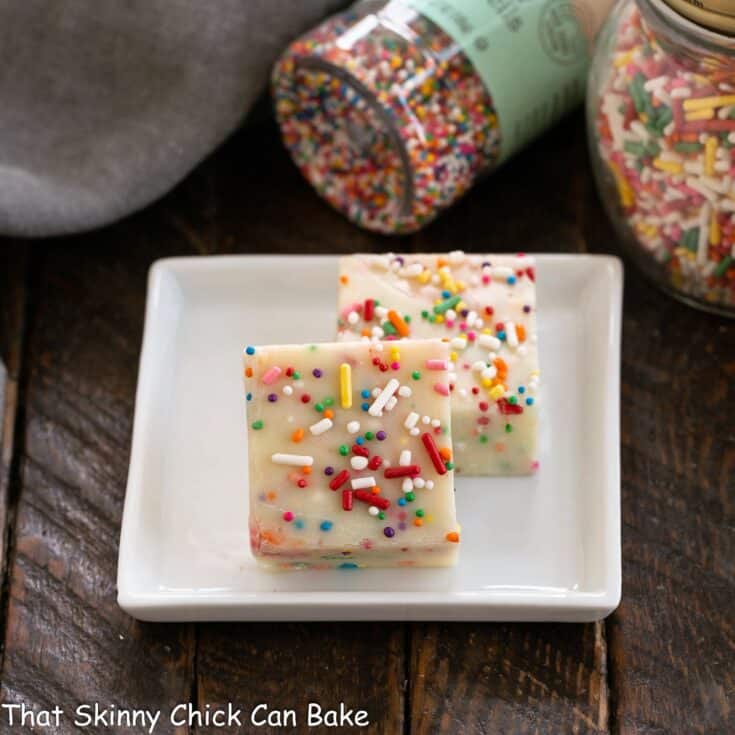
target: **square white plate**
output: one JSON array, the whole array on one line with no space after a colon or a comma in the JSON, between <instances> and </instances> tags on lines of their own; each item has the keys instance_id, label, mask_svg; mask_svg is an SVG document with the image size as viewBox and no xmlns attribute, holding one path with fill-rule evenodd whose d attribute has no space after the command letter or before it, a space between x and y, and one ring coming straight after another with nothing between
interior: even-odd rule
<instances>
[{"instance_id":1,"label":"square white plate","mask_svg":"<svg viewBox=\"0 0 735 735\"><path fill-rule=\"evenodd\" d=\"M457 478L457 510L462 529L460 563L453 569L397 569L267 572L258 566L249 552L245 411L241 369L242 345L332 340L335 330L337 259L332 257L285 256L162 259L151 268L131 456L118 564L118 604L135 617L148 620L328 620L351 619L433 620L538 620L589 621L606 616L619 604L621 585L620 530L619 388L622 264L613 257L537 255L538 319L541 371L541 468L532 478Z\"/></svg>"}]
</instances>

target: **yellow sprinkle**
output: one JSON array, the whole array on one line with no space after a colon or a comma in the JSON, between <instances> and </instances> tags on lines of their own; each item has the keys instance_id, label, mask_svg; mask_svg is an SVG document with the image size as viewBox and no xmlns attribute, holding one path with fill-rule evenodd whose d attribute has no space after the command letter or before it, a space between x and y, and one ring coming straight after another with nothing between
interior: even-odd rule
<instances>
[{"instance_id":1,"label":"yellow sprinkle","mask_svg":"<svg viewBox=\"0 0 735 735\"><path fill-rule=\"evenodd\" d=\"M435 318L435 323L443 323L444 321L444 316L442 315L436 315Z\"/></svg>"},{"instance_id":2,"label":"yellow sprinkle","mask_svg":"<svg viewBox=\"0 0 735 735\"><path fill-rule=\"evenodd\" d=\"M633 206L635 203L635 193L625 177L621 172L618 166L613 161L608 161L608 164L614 175L616 182L621 203L626 208Z\"/></svg>"},{"instance_id":3,"label":"yellow sprinkle","mask_svg":"<svg viewBox=\"0 0 735 735\"><path fill-rule=\"evenodd\" d=\"M454 362L455 361L457 360L457 353L455 352L451 352L450 355L450 360Z\"/></svg>"},{"instance_id":4,"label":"yellow sprinkle","mask_svg":"<svg viewBox=\"0 0 735 735\"><path fill-rule=\"evenodd\" d=\"M492 379L488 378L483 378L481 381L483 387L487 388L491 388L493 383Z\"/></svg>"},{"instance_id":5,"label":"yellow sprinkle","mask_svg":"<svg viewBox=\"0 0 735 735\"><path fill-rule=\"evenodd\" d=\"M721 230L718 219L716 211L713 211L711 218L710 224L709 239L711 244L717 246L721 243Z\"/></svg>"},{"instance_id":6,"label":"yellow sprinkle","mask_svg":"<svg viewBox=\"0 0 735 735\"><path fill-rule=\"evenodd\" d=\"M721 96L715 96L700 98L692 98L688 99L683 102L683 108L686 112L699 110L703 109L720 107L735 104L735 95L723 95Z\"/></svg>"},{"instance_id":7,"label":"yellow sprinkle","mask_svg":"<svg viewBox=\"0 0 735 735\"><path fill-rule=\"evenodd\" d=\"M658 229L655 225L644 223L638 223L636 227L637 232L642 235L648 237L654 237L658 234Z\"/></svg>"},{"instance_id":8,"label":"yellow sprinkle","mask_svg":"<svg viewBox=\"0 0 735 735\"><path fill-rule=\"evenodd\" d=\"M422 284L426 284L430 279L431 277L431 272L427 269L426 269L418 276L417 280Z\"/></svg>"},{"instance_id":9,"label":"yellow sprinkle","mask_svg":"<svg viewBox=\"0 0 735 735\"><path fill-rule=\"evenodd\" d=\"M714 135L707 138L705 145L704 163L705 175L710 176L715 176L715 167L716 154L718 146L718 140Z\"/></svg>"},{"instance_id":10,"label":"yellow sprinkle","mask_svg":"<svg viewBox=\"0 0 735 735\"><path fill-rule=\"evenodd\" d=\"M341 404L343 408L348 409L352 407L352 391L351 366L347 363L342 363L340 366L340 388Z\"/></svg>"},{"instance_id":11,"label":"yellow sprinkle","mask_svg":"<svg viewBox=\"0 0 735 735\"><path fill-rule=\"evenodd\" d=\"M653 165L659 170L673 174L678 174L682 173L683 169L682 165L680 163L673 161L664 160L660 158L655 158L653 161Z\"/></svg>"},{"instance_id":12,"label":"yellow sprinkle","mask_svg":"<svg viewBox=\"0 0 735 735\"><path fill-rule=\"evenodd\" d=\"M632 50L617 55L614 62L615 67L619 68L628 64L632 61L634 53Z\"/></svg>"},{"instance_id":13,"label":"yellow sprinkle","mask_svg":"<svg viewBox=\"0 0 735 735\"><path fill-rule=\"evenodd\" d=\"M502 398L505 392L505 386L499 384L490 390L489 394L492 399L495 400Z\"/></svg>"},{"instance_id":14,"label":"yellow sprinkle","mask_svg":"<svg viewBox=\"0 0 735 735\"><path fill-rule=\"evenodd\" d=\"M685 121L690 122L704 120L709 120L714 118L715 113L713 108L706 108L691 112L685 113Z\"/></svg>"}]
</instances>

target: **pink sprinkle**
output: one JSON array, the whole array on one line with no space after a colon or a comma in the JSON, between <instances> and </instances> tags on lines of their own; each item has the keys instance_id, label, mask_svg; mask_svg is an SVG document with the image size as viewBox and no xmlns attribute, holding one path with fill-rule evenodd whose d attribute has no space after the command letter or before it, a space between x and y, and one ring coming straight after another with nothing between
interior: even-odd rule
<instances>
[{"instance_id":1,"label":"pink sprinkle","mask_svg":"<svg viewBox=\"0 0 735 735\"><path fill-rule=\"evenodd\" d=\"M484 285L488 285L490 283L491 279L489 275L483 275L482 278L482 282Z\"/></svg>"},{"instance_id":2,"label":"pink sprinkle","mask_svg":"<svg viewBox=\"0 0 735 735\"><path fill-rule=\"evenodd\" d=\"M450 392L448 385L444 383L438 383L434 385L434 390L438 393L444 396L449 396Z\"/></svg>"},{"instance_id":3,"label":"pink sprinkle","mask_svg":"<svg viewBox=\"0 0 735 735\"><path fill-rule=\"evenodd\" d=\"M282 372L281 368L277 366L272 366L263 374L262 379L263 384L270 385L277 381L280 376Z\"/></svg>"},{"instance_id":4,"label":"pink sprinkle","mask_svg":"<svg viewBox=\"0 0 735 735\"><path fill-rule=\"evenodd\" d=\"M445 326L448 328L452 328L454 325L454 321L452 320L445 320Z\"/></svg>"},{"instance_id":5,"label":"pink sprinkle","mask_svg":"<svg viewBox=\"0 0 735 735\"><path fill-rule=\"evenodd\" d=\"M467 330L467 323L465 322L460 322L459 327L462 332L463 330L463 332Z\"/></svg>"},{"instance_id":6,"label":"pink sprinkle","mask_svg":"<svg viewBox=\"0 0 735 735\"><path fill-rule=\"evenodd\" d=\"M467 337L469 341L474 341L476 337L476 336L475 332L471 331L470 330L467 334Z\"/></svg>"},{"instance_id":7,"label":"pink sprinkle","mask_svg":"<svg viewBox=\"0 0 735 735\"><path fill-rule=\"evenodd\" d=\"M287 522L291 522L294 518L294 514L290 511L287 511L283 513L283 520Z\"/></svg>"},{"instance_id":8,"label":"pink sprinkle","mask_svg":"<svg viewBox=\"0 0 735 735\"><path fill-rule=\"evenodd\" d=\"M347 320L349 313L353 311L360 313L362 313L362 303L354 303L345 307L342 311L340 315L343 320Z\"/></svg>"},{"instance_id":9,"label":"pink sprinkle","mask_svg":"<svg viewBox=\"0 0 735 735\"><path fill-rule=\"evenodd\" d=\"M400 363L398 362L392 362L391 364L391 368L394 370L398 370L400 367Z\"/></svg>"},{"instance_id":10,"label":"pink sprinkle","mask_svg":"<svg viewBox=\"0 0 735 735\"><path fill-rule=\"evenodd\" d=\"M448 362L444 360L438 359L429 359L425 362L427 370L448 370Z\"/></svg>"}]
</instances>

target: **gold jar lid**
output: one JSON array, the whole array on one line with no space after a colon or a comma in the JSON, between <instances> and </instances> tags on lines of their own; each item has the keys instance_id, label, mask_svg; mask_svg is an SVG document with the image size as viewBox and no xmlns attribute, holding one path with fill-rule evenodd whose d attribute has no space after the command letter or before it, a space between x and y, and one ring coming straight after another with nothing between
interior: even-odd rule
<instances>
[{"instance_id":1,"label":"gold jar lid","mask_svg":"<svg viewBox=\"0 0 735 735\"><path fill-rule=\"evenodd\" d=\"M735 35L735 0L662 0L671 8L692 21L709 29L730 35Z\"/></svg>"}]
</instances>

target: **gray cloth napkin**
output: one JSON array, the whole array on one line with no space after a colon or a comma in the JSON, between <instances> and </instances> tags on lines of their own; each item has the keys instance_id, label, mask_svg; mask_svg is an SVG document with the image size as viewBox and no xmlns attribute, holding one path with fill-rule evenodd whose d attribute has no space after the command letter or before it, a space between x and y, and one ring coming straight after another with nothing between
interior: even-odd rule
<instances>
[{"instance_id":1,"label":"gray cloth napkin","mask_svg":"<svg viewBox=\"0 0 735 735\"><path fill-rule=\"evenodd\" d=\"M235 128L266 86L271 65L289 41L345 2L333 0L0 0L0 233L24 236L45 236L80 231L111 222L143 206L166 192Z\"/></svg>"}]
</instances>

